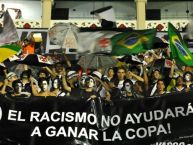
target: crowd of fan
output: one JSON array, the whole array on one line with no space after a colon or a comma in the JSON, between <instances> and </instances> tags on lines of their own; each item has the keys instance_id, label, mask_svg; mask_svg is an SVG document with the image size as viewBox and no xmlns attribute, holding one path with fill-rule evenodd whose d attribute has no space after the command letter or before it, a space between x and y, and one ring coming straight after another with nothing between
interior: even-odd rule
<instances>
[{"instance_id":1,"label":"crowd of fan","mask_svg":"<svg viewBox=\"0 0 193 145\"><path fill-rule=\"evenodd\" d=\"M44 67L40 68L39 72L36 77L32 75L32 70L26 68L18 77L14 72L10 72L6 69L4 79L0 84L0 93L6 96L17 97L22 97L27 98L35 96L44 97L70 97L78 99L84 99L88 100L97 98L99 97L107 101L126 100L139 99L147 97L159 96L170 93L176 92L189 91L193 86L192 68L184 66L177 66L173 59L171 68L158 69L156 67L152 67L155 62L160 60L164 60L169 57L169 52L167 48L162 49L158 49L149 51L145 53L139 54L136 56L144 63L136 65L125 63L118 67L103 68L86 70L86 71L79 67L79 69L74 69L75 67L68 62L68 67L64 67L64 65L60 63L50 67Z\"/></svg>"}]
</instances>

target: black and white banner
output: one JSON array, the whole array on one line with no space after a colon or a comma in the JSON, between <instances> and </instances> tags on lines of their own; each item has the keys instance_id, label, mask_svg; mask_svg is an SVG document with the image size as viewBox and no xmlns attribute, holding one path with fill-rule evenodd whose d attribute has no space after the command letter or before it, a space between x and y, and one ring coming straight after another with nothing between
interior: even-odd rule
<instances>
[{"instance_id":1,"label":"black and white banner","mask_svg":"<svg viewBox=\"0 0 193 145\"><path fill-rule=\"evenodd\" d=\"M99 145L111 144L118 145L137 145L141 144L146 145L175 144L187 145L193 143L193 129L192 125L193 119L193 92L186 93L170 94L165 96L161 96L139 100L126 100L112 103L106 106L106 111L97 115L96 112L92 113L92 103L84 100L85 99L74 99L74 96L66 97L47 97L46 99L41 97L33 97L26 99L19 99L9 98L5 96L1 96L0 109L0 139L8 144L33 145L45 144L48 145L68 145L72 144Z\"/></svg>"}]
</instances>

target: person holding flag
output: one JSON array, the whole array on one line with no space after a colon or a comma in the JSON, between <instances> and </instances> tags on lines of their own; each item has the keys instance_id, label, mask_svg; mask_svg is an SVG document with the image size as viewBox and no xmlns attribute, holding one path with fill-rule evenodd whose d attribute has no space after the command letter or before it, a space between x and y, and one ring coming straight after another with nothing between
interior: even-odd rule
<instances>
[{"instance_id":1,"label":"person holding flag","mask_svg":"<svg viewBox=\"0 0 193 145\"><path fill-rule=\"evenodd\" d=\"M193 67L193 55L187 47L180 34L174 26L170 23L168 25L168 33L170 45L171 53L171 58L175 60L177 64L184 66L189 66Z\"/></svg>"}]
</instances>

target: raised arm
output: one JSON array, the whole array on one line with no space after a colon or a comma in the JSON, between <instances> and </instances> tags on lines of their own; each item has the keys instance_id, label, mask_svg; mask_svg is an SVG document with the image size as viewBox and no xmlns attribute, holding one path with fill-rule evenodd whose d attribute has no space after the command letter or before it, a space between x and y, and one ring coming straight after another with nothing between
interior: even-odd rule
<instances>
[{"instance_id":1,"label":"raised arm","mask_svg":"<svg viewBox=\"0 0 193 145\"><path fill-rule=\"evenodd\" d=\"M147 70L146 66L143 66L143 76L145 88L146 91L148 91L149 87L149 78L148 80Z\"/></svg>"},{"instance_id":2,"label":"raised arm","mask_svg":"<svg viewBox=\"0 0 193 145\"><path fill-rule=\"evenodd\" d=\"M48 72L51 76L53 78L54 78L58 75L48 67L44 67Z\"/></svg>"},{"instance_id":3,"label":"raised arm","mask_svg":"<svg viewBox=\"0 0 193 145\"><path fill-rule=\"evenodd\" d=\"M31 86L32 90L32 94L35 96L39 96L38 90L37 86L34 81L34 78L30 77Z\"/></svg>"},{"instance_id":4,"label":"raised arm","mask_svg":"<svg viewBox=\"0 0 193 145\"><path fill-rule=\"evenodd\" d=\"M6 87L8 84L8 80L6 79L5 78L2 89L0 91L1 94L6 94L8 92L5 91Z\"/></svg>"},{"instance_id":5,"label":"raised arm","mask_svg":"<svg viewBox=\"0 0 193 145\"><path fill-rule=\"evenodd\" d=\"M65 75L64 77L63 75L62 80L63 86L66 91L71 92L71 90L72 90L70 86L68 86L66 79Z\"/></svg>"},{"instance_id":6,"label":"raised arm","mask_svg":"<svg viewBox=\"0 0 193 145\"><path fill-rule=\"evenodd\" d=\"M67 54L64 54L64 58L69 68L70 67L72 66L70 61L66 55Z\"/></svg>"},{"instance_id":7,"label":"raised arm","mask_svg":"<svg viewBox=\"0 0 193 145\"><path fill-rule=\"evenodd\" d=\"M135 74L130 71L128 72L130 76L131 76L137 80L143 82L144 82L144 79L141 77Z\"/></svg>"},{"instance_id":8,"label":"raised arm","mask_svg":"<svg viewBox=\"0 0 193 145\"><path fill-rule=\"evenodd\" d=\"M176 68L175 60L172 60L172 65L170 71L169 77L172 78L173 78L174 72L175 66Z\"/></svg>"}]
</instances>

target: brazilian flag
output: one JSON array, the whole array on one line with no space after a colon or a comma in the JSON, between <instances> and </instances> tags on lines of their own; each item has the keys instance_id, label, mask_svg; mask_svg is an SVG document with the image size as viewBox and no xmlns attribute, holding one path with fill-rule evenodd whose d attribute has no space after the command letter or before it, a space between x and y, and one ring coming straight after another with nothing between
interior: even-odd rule
<instances>
[{"instance_id":1,"label":"brazilian flag","mask_svg":"<svg viewBox=\"0 0 193 145\"><path fill-rule=\"evenodd\" d=\"M180 34L174 26L170 23L168 25L168 33L170 44L171 54L171 58L174 59L175 59L176 63L182 65L189 66L193 66L193 56L189 49L187 47Z\"/></svg>"},{"instance_id":2,"label":"brazilian flag","mask_svg":"<svg viewBox=\"0 0 193 145\"><path fill-rule=\"evenodd\" d=\"M144 52L152 48L152 47L156 33L156 29L150 29L146 30L135 30L121 33L116 35L111 38L112 50L112 55L118 56L123 55L137 54L143 52Z\"/></svg>"},{"instance_id":3,"label":"brazilian flag","mask_svg":"<svg viewBox=\"0 0 193 145\"><path fill-rule=\"evenodd\" d=\"M21 47L15 44L10 44L6 45L0 46L0 63L12 56L18 53L21 49Z\"/></svg>"}]
</instances>

